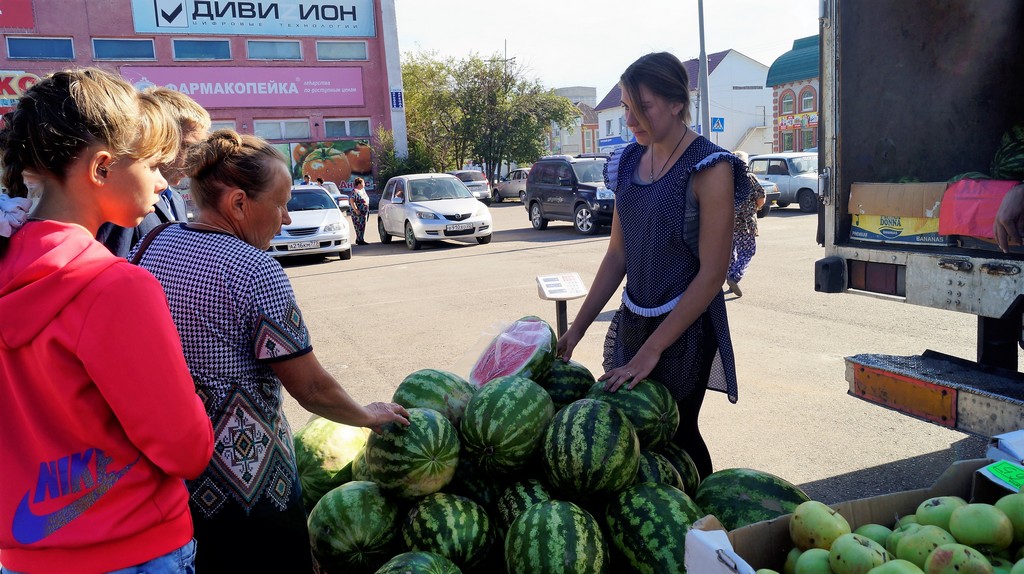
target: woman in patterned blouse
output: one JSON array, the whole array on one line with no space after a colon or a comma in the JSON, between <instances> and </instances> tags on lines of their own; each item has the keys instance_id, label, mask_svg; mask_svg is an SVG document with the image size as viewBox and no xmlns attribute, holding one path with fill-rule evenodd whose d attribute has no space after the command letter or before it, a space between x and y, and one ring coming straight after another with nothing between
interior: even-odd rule
<instances>
[{"instance_id":1,"label":"woman in patterned blouse","mask_svg":"<svg viewBox=\"0 0 1024 574\"><path fill-rule=\"evenodd\" d=\"M313 566L290 427L282 409L282 386L308 411L344 424L375 428L394 421L408 425L406 410L394 403L359 405L323 367L314 354L308 332L287 277L280 265L265 253L270 241L289 220L287 209L291 183L284 157L265 140L222 129L194 148L190 155L192 192L199 211L195 223L173 225L155 231L136 248L135 258L160 281L166 294L196 388L213 423L215 446L211 463L199 478L188 482L197 545L196 568L198 572L310 572Z\"/></svg>"},{"instance_id":2,"label":"woman in patterned blouse","mask_svg":"<svg viewBox=\"0 0 1024 574\"><path fill-rule=\"evenodd\" d=\"M557 352L565 361L625 278L622 305L611 321L605 343L603 381L607 390L630 388L647 377L664 384L672 393L680 409L680 426L672 439L692 457L702 478L713 472L710 454L697 426L700 408L707 388L727 393L731 402L737 399L735 367L722 290L730 257L735 206L751 193L742 161L689 129L689 84L685 68L675 56L664 52L645 55L628 67L621 77L622 99L627 124L637 139L606 163L606 183L616 194L610 241L590 291L571 326L557 343Z\"/></svg>"}]
</instances>

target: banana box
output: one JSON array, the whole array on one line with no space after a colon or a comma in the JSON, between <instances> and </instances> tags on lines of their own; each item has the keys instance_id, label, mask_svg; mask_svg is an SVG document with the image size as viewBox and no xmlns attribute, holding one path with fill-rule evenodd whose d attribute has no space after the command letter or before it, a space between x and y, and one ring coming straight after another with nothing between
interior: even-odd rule
<instances>
[{"instance_id":1,"label":"banana box","mask_svg":"<svg viewBox=\"0 0 1024 574\"><path fill-rule=\"evenodd\" d=\"M955 237L939 234L939 215L942 197L947 186L944 182L932 183L883 184L869 183L854 183L851 187L851 193L848 211L852 217L850 235L851 239L882 243L949 246L955 244Z\"/></svg>"}]
</instances>

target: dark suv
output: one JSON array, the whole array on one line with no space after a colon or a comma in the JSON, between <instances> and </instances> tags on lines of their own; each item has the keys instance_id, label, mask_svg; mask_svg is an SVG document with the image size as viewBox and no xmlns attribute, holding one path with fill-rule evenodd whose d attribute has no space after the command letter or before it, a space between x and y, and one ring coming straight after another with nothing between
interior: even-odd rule
<instances>
[{"instance_id":1,"label":"dark suv","mask_svg":"<svg viewBox=\"0 0 1024 574\"><path fill-rule=\"evenodd\" d=\"M549 220L570 221L579 233L587 235L596 234L602 226L611 224L614 205L614 194L604 186L603 168L606 160L602 158L576 158L565 155L543 157L532 166L527 180L524 205L534 228L539 230L546 229Z\"/></svg>"}]
</instances>

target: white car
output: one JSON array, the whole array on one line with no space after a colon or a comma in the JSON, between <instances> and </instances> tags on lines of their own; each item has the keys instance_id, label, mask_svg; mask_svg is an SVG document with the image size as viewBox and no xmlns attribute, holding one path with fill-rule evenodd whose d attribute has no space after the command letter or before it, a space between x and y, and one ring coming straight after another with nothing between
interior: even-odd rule
<instances>
[{"instance_id":1,"label":"white car","mask_svg":"<svg viewBox=\"0 0 1024 574\"><path fill-rule=\"evenodd\" d=\"M424 242L451 239L475 239L480 244L490 243L492 236L492 218L488 207L474 197L465 184L453 175L436 173L395 176L389 180L382 194L378 207L378 230L382 244L390 243L395 236L404 238L410 250L419 250Z\"/></svg>"},{"instance_id":2,"label":"white car","mask_svg":"<svg viewBox=\"0 0 1024 574\"><path fill-rule=\"evenodd\" d=\"M291 190L291 198L288 203L288 212L292 222L282 227L281 231L271 242L267 252L275 258L294 255L337 254L341 260L351 259L350 230L348 222L337 203L326 190L318 186L294 186Z\"/></svg>"},{"instance_id":3,"label":"white car","mask_svg":"<svg viewBox=\"0 0 1024 574\"><path fill-rule=\"evenodd\" d=\"M760 179L771 181L777 186L780 196L776 203L778 207L785 207L794 202L798 203L801 211L811 213L817 211L819 194L818 153L796 152L783 152L781 153L766 154L750 157L748 163L750 171Z\"/></svg>"}]
</instances>

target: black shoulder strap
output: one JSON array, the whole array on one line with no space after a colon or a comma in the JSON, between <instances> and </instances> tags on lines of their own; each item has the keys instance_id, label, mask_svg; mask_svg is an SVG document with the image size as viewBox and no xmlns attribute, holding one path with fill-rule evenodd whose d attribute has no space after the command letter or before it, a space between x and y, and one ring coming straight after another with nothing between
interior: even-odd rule
<instances>
[{"instance_id":1,"label":"black shoulder strap","mask_svg":"<svg viewBox=\"0 0 1024 574\"><path fill-rule=\"evenodd\" d=\"M169 226L179 222L173 221L168 221L160 224L151 230L140 242L137 249L129 262L134 265L138 265L141 260L143 254L156 236Z\"/></svg>"}]
</instances>

